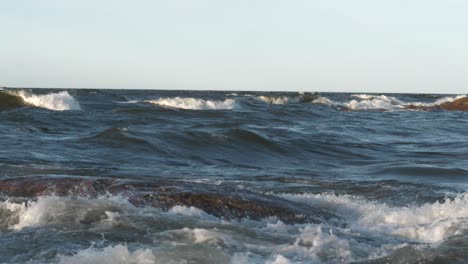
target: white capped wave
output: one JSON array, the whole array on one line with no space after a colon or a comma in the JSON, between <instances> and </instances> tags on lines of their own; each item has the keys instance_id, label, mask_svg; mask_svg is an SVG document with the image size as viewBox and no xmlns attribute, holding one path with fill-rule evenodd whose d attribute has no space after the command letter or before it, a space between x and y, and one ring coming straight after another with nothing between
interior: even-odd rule
<instances>
[{"instance_id":1,"label":"white capped wave","mask_svg":"<svg viewBox=\"0 0 468 264\"><path fill-rule=\"evenodd\" d=\"M29 93L23 90L13 93L22 98L24 102L28 104L33 106L47 109L56 111L77 110L81 109L79 102L72 96L66 91L59 92L40 95Z\"/></svg>"},{"instance_id":2,"label":"white capped wave","mask_svg":"<svg viewBox=\"0 0 468 264\"><path fill-rule=\"evenodd\" d=\"M363 233L380 235L385 236L391 235L392 236L410 239L414 241L428 243L436 243L441 242L452 236L461 234L462 230L468 228L468 194L463 194L458 196L453 199L446 199L443 203L436 202L432 204L425 204L421 206L392 207L385 204L367 201L361 198L348 195L337 196L333 194L302 194L298 195L288 194L284 194L279 196L292 200L323 207L336 212L342 215L350 226L351 230Z\"/></svg>"},{"instance_id":3,"label":"white capped wave","mask_svg":"<svg viewBox=\"0 0 468 264\"><path fill-rule=\"evenodd\" d=\"M396 98L391 96L381 95L376 96L372 95L366 95L364 94L360 95L353 96L362 99L360 100L352 100L341 105L347 108L353 110L388 110L399 109L404 108L404 103Z\"/></svg>"},{"instance_id":4,"label":"white capped wave","mask_svg":"<svg viewBox=\"0 0 468 264\"><path fill-rule=\"evenodd\" d=\"M435 107L444 103L452 102L458 99L466 97L466 95L461 95L449 97L444 97L439 99L434 102L427 103L421 102L406 102L392 96L386 95L358 94L354 94L350 96L358 99L353 99L347 102L340 102L331 100L325 97L320 97L311 102L313 103L329 105L329 106L342 107L352 110L404 110L413 107Z\"/></svg>"},{"instance_id":5,"label":"white capped wave","mask_svg":"<svg viewBox=\"0 0 468 264\"><path fill-rule=\"evenodd\" d=\"M71 256L59 255L59 263L62 264L84 264L82 263L91 264L152 264L156 263L156 258L150 249L138 249L132 252L128 248L126 245L109 246L103 249L96 249L93 247L83 250L79 251L75 254Z\"/></svg>"},{"instance_id":6,"label":"white capped wave","mask_svg":"<svg viewBox=\"0 0 468 264\"><path fill-rule=\"evenodd\" d=\"M162 98L154 100L146 100L145 102L165 107L169 107L173 108L193 110L229 110L235 108L236 104L235 100L231 99L226 99L223 101L208 100L193 98L176 97L174 98Z\"/></svg>"},{"instance_id":7,"label":"white capped wave","mask_svg":"<svg viewBox=\"0 0 468 264\"><path fill-rule=\"evenodd\" d=\"M294 100L286 96L257 96L256 98L259 100L269 104L286 104L290 102L296 102L299 100L295 99Z\"/></svg>"}]
</instances>

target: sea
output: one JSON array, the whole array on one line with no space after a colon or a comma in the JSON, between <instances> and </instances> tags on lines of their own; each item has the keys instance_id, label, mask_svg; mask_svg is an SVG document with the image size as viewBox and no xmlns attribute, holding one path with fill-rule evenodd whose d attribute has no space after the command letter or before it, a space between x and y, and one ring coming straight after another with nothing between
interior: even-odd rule
<instances>
[{"instance_id":1,"label":"sea","mask_svg":"<svg viewBox=\"0 0 468 264\"><path fill-rule=\"evenodd\" d=\"M461 98L466 95L416 94L307 93L291 92L127 90L97 89L24 89L2 88L0 95L0 263L130 263L135 264L166 263L360 263L364 264L405 263L468 263L468 112L439 110L437 105Z\"/></svg>"}]
</instances>

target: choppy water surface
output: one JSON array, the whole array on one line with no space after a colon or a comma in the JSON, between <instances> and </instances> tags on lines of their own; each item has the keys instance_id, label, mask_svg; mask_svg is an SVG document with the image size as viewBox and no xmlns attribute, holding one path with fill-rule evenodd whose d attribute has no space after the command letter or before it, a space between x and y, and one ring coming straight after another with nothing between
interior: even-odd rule
<instances>
[{"instance_id":1,"label":"choppy water surface","mask_svg":"<svg viewBox=\"0 0 468 264\"><path fill-rule=\"evenodd\" d=\"M467 263L468 257L468 112L436 110L432 111L408 110L408 104L429 107L460 98L464 95L334 94L174 91L161 91L4 89L0 91L0 191L0 263L339 263Z\"/></svg>"}]
</instances>

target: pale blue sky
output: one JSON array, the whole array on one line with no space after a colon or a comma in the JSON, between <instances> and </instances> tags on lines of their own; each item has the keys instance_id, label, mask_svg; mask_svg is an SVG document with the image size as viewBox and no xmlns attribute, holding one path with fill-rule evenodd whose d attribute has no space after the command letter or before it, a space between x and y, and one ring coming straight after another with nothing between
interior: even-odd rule
<instances>
[{"instance_id":1,"label":"pale blue sky","mask_svg":"<svg viewBox=\"0 0 468 264\"><path fill-rule=\"evenodd\" d=\"M264 90L382 92L468 93L468 0L296 0L169 0L165 1L151 0L128 1L118 0L14 0L0 2L0 86L55 87L185 89Z\"/></svg>"}]
</instances>

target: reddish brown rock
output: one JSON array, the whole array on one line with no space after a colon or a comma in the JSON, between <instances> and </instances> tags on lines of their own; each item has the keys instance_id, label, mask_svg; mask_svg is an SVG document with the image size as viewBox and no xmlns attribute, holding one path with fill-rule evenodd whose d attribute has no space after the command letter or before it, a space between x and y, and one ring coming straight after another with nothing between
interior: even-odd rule
<instances>
[{"instance_id":1,"label":"reddish brown rock","mask_svg":"<svg viewBox=\"0 0 468 264\"><path fill-rule=\"evenodd\" d=\"M94 197L108 193L125 197L136 206L152 206L166 211L176 205L194 206L212 215L227 219L235 219L248 218L256 220L274 216L287 223L320 222L324 219L336 218L335 216L320 209L286 200L276 196L263 194L229 187L180 181L162 180L141 181L133 180L124 180L104 178L80 178L21 177L0 180L0 192L10 197L34 197L46 195Z\"/></svg>"},{"instance_id":2,"label":"reddish brown rock","mask_svg":"<svg viewBox=\"0 0 468 264\"><path fill-rule=\"evenodd\" d=\"M444 110L457 111L468 111L468 97L464 97L456 100L452 102L447 102L442 104L437 107Z\"/></svg>"},{"instance_id":3,"label":"reddish brown rock","mask_svg":"<svg viewBox=\"0 0 468 264\"><path fill-rule=\"evenodd\" d=\"M425 111L438 110L459 111L468 111L468 97L464 97L453 101L454 102L449 102L443 103L439 105L433 106L426 106L410 105L406 106L407 109L416 110L421 110Z\"/></svg>"}]
</instances>

